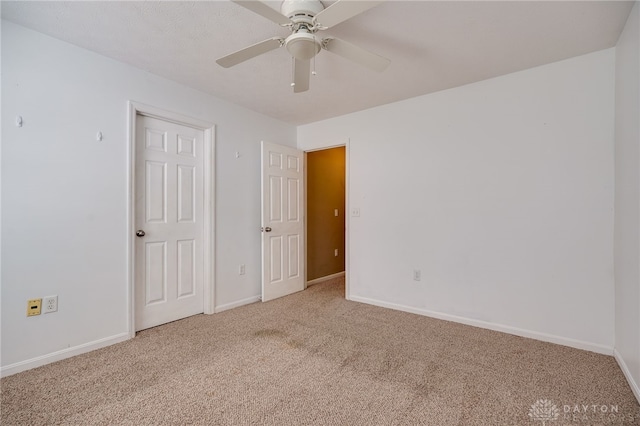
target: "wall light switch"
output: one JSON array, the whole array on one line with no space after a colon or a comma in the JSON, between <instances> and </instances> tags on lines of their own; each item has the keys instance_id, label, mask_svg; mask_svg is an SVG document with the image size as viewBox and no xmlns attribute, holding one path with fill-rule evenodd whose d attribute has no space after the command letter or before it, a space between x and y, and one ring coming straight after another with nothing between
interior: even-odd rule
<instances>
[{"instance_id":1,"label":"wall light switch","mask_svg":"<svg viewBox=\"0 0 640 426\"><path fill-rule=\"evenodd\" d=\"M338 217L339 215L338 209L334 209L334 216Z\"/></svg>"}]
</instances>

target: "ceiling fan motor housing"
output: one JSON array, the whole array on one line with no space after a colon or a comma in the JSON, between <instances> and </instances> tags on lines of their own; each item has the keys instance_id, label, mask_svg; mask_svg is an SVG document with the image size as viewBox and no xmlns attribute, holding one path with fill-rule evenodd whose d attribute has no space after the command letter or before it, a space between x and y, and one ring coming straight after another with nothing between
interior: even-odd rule
<instances>
[{"instance_id":1,"label":"ceiling fan motor housing","mask_svg":"<svg viewBox=\"0 0 640 426\"><path fill-rule=\"evenodd\" d=\"M285 41L285 46L288 52L295 58L299 60L308 60L314 57L321 49L321 42L314 37L313 18L324 9L324 5L318 0L286 0L282 2L281 10L282 14L288 17L294 23L293 32Z\"/></svg>"},{"instance_id":2,"label":"ceiling fan motor housing","mask_svg":"<svg viewBox=\"0 0 640 426\"><path fill-rule=\"evenodd\" d=\"M293 23L300 23L304 22L312 25L312 18L324 9L324 5L318 0L284 0L281 6L281 13L289 18Z\"/></svg>"}]
</instances>

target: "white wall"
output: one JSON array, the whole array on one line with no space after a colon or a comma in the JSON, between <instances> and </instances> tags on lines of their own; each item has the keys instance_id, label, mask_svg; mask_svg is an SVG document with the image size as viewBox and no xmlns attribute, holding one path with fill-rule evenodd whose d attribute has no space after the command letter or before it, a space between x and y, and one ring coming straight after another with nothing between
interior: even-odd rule
<instances>
[{"instance_id":1,"label":"white wall","mask_svg":"<svg viewBox=\"0 0 640 426\"><path fill-rule=\"evenodd\" d=\"M640 32L639 28L640 14L640 6L636 3L630 15L616 47L615 163L615 306L615 343L616 357L627 377L636 396L640 401L640 172Z\"/></svg>"},{"instance_id":2,"label":"white wall","mask_svg":"<svg viewBox=\"0 0 640 426\"><path fill-rule=\"evenodd\" d=\"M350 206L362 209L360 218L350 218L349 297L355 299L609 353L614 345L613 218L614 48L569 60L305 126L298 128L298 145L303 149L326 147L349 138ZM250 300L260 293L259 183L259 139L292 145L296 142L295 128L194 90L3 21L2 26L2 370L5 374L127 337L126 214L127 192L126 103L129 99L216 123L216 306L222 309ZM640 337L631 311L616 312L616 348L633 370L633 355ZM60 312L26 319L26 299L58 293ZM638 230L638 145L626 146L637 154L622 172L636 179L628 194L637 212L620 231ZM618 310L623 289L640 294L637 286L616 285ZM637 127L617 121L617 129L637 132ZM23 128L12 126L16 114L24 116ZM239 263L247 264L247 276L236 275ZM412 281L413 268L422 270L422 281ZM103 142L94 141L98 129L106 136ZM617 100L617 110L634 112ZM637 32L637 4L632 17ZM632 65L622 73L633 75Z\"/></svg>"},{"instance_id":3,"label":"white wall","mask_svg":"<svg viewBox=\"0 0 640 426\"><path fill-rule=\"evenodd\" d=\"M253 299L260 294L259 140L295 146L296 132L294 127L104 57L7 22L2 22L2 318L2 372L6 374L122 339L127 337L128 290L127 285L127 101L131 100L216 123L216 307L222 308ZM52 294L59 295L59 313L26 318L26 300ZM23 117L24 125L21 129L13 125L17 114ZM246 264L247 274L239 277L236 266ZM104 134L104 141L98 143L94 137L99 130Z\"/></svg>"},{"instance_id":4,"label":"white wall","mask_svg":"<svg viewBox=\"0 0 640 426\"><path fill-rule=\"evenodd\" d=\"M311 150L349 137L349 209L360 208L361 217L350 217L348 276L351 299L464 322L611 354L614 342L613 219L614 49L610 49L461 87L299 127L298 147ZM422 281L412 280L412 270L421 269Z\"/></svg>"}]
</instances>

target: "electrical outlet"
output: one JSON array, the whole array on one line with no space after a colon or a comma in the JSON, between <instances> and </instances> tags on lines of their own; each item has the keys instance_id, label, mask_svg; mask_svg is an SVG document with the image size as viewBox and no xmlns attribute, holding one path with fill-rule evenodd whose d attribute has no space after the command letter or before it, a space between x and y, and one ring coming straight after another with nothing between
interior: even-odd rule
<instances>
[{"instance_id":1,"label":"electrical outlet","mask_svg":"<svg viewBox=\"0 0 640 426\"><path fill-rule=\"evenodd\" d=\"M354 217L359 217L360 215L360 208L352 208L351 211L351 216Z\"/></svg>"},{"instance_id":2,"label":"electrical outlet","mask_svg":"<svg viewBox=\"0 0 640 426\"><path fill-rule=\"evenodd\" d=\"M420 281L421 279L421 271L417 269L416 268L413 272L413 279L416 281Z\"/></svg>"},{"instance_id":3,"label":"electrical outlet","mask_svg":"<svg viewBox=\"0 0 640 426\"><path fill-rule=\"evenodd\" d=\"M59 296L56 295L52 296L48 296L43 298L43 300L42 309L44 313L49 313L56 312L58 309L58 297Z\"/></svg>"},{"instance_id":4,"label":"electrical outlet","mask_svg":"<svg viewBox=\"0 0 640 426\"><path fill-rule=\"evenodd\" d=\"M32 300L28 300L27 307L27 316L31 316L40 315L41 313L41 309L42 299L30 299Z\"/></svg>"},{"instance_id":5,"label":"electrical outlet","mask_svg":"<svg viewBox=\"0 0 640 426\"><path fill-rule=\"evenodd\" d=\"M240 264L239 267L239 275L245 275L246 271L245 264Z\"/></svg>"}]
</instances>

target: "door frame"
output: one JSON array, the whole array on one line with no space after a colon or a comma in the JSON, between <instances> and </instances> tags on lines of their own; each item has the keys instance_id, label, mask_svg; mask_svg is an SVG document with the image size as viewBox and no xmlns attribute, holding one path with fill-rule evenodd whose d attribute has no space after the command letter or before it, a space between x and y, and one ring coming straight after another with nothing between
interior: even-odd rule
<instances>
[{"instance_id":1,"label":"door frame","mask_svg":"<svg viewBox=\"0 0 640 426\"><path fill-rule=\"evenodd\" d=\"M350 206L350 165L349 161L350 157L350 142L349 137L335 143L324 146L320 146L303 150L305 166L304 170L305 176L305 190L304 201L305 221L304 225L305 229L305 235L306 237L308 224L307 207L307 198L308 192L306 187L307 177L307 153L325 150L334 148L345 147L345 238L345 300L351 300L349 280L350 260L350 235L349 235L351 211ZM305 275L307 270L307 249L308 239L305 238L304 256L305 268ZM309 286L305 276L305 289Z\"/></svg>"},{"instance_id":2,"label":"door frame","mask_svg":"<svg viewBox=\"0 0 640 426\"><path fill-rule=\"evenodd\" d=\"M142 115L202 130L204 134L203 145L204 164L203 177L203 254L203 305L205 314L213 314L215 307L215 214L215 125L210 122L197 119L134 101L128 101L128 164L127 183L128 189L127 212L127 269L128 291L128 328L131 339L135 336L135 204L136 126L136 116Z\"/></svg>"}]
</instances>

